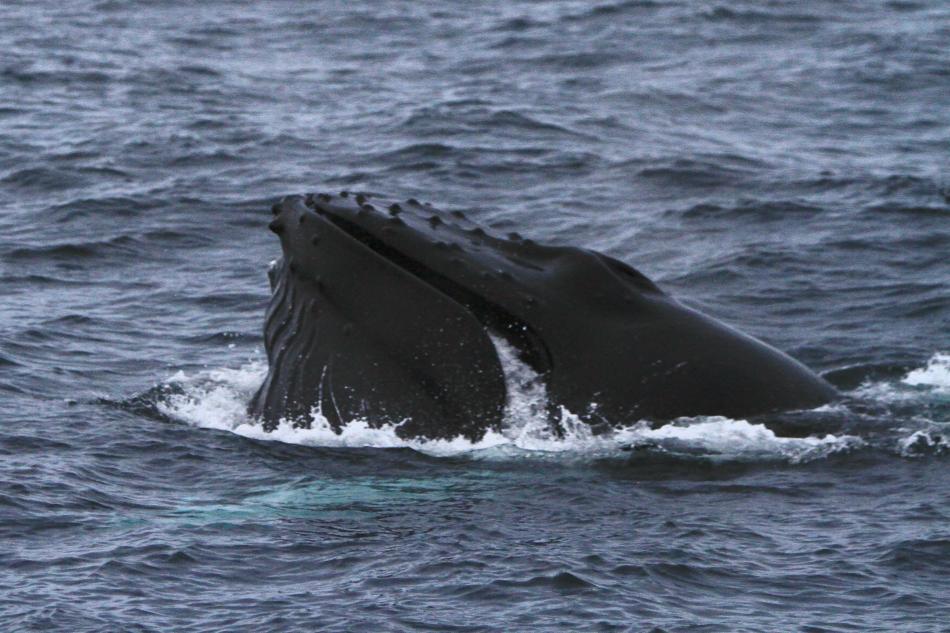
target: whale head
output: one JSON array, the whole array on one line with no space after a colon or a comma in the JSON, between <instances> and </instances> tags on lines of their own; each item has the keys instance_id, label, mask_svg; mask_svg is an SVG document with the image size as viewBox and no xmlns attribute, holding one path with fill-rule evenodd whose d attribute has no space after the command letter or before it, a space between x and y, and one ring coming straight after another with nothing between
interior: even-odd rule
<instances>
[{"instance_id":1,"label":"whale head","mask_svg":"<svg viewBox=\"0 0 950 633\"><path fill-rule=\"evenodd\" d=\"M352 418L398 423L403 436L480 438L487 429L499 429L507 397L504 374L492 337L504 339L543 380L551 405L563 406L594 425L614 425L695 415L743 416L815 406L834 397L833 388L801 364L773 348L677 302L637 270L620 261L589 249L538 244L517 234L493 235L458 212L446 212L415 200L395 202L366 194L288 196L274 206L270 228L279 236L283 253L271 271L272 297L264 328L270 371L249 410L271 424L282 418L304 420L315 406L337 428Z\"/></svg>"}]
</instances>

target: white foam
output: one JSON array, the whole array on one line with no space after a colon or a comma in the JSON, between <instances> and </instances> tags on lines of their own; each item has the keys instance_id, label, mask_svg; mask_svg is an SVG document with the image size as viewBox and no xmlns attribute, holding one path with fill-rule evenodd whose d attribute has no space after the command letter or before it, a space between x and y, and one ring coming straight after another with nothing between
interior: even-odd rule
<instances>
[{"instance_id":1,"label":"white foam","mask_svg":"<svg viewBox=\"0 0 950 633\"><path fill-rule=\"evenodd\" d=\"M282 421L272 432L265 431L259 421L250 418L246 411L248 403L268 372L265 363L253 361L237 369L219 369L188 375L179 371L166 382L181 388L181 392L171 394L157 404L159 411L168 416L199 427L228 431L249 438L313 446L342 447L374 447L378 448L409 447L440 455L459 453L474 448L471 443L461 438L449 441L409 441L399 438L396 433L397 425L385 425L375 429L365 420L351 420L340 434L335 432L327 419L317 410L311 412L311 428L295 428L290 422ZM478 445L493 446L492 433Z\"/></svg>"},{"instance_id":2,"label":"white foam","mask_svg":"<svg viewBox=\"0 0 950 633\"><path fill-rule=\"evenodd\" d=\"M938 401L950 395L950 353L937 352L928 361L925 366L910 371L898 381L866 381L854 390L854 395L888 404L911 403L918 401L933 401L935 397Z\"/></svg>"},{"instance_id":3,"label":"white foam","mask_svg":"<svg viewBox=\"0 0 950 633\"><path fill-rule=\"evenodd\" d=\"M928 387L940 393L950 393L950 353L938 352L931 357L925 367L911 371L901 380L904 384L917 387Z\"/></svg>"},{"instance_id":4,"label":"white foam","mask_svg":"<svg viewBox=\"0 0 950 633\"><path fill-rule=\"evenodd\" d=\"M644 426L625 429L619 433L629 433L632 445L656 444L671 452L699 453L709 455L717 455L730 459L769 459L780 458L796 463L827 456L831 453L858 448L864 445L864 441L856 436L827 434L822 437L792 438L779 436L762 424L753 424L747 421L714 416L684 418L654 429Z\"/></svg>"},{"instance_id":5,"label":"white foam","mask_svg":"<svg viewBox=\"0 0 950 633\"><path fill-rule=\"evenodd\" d=\"M435 456L467 455L479 459L533 458L538 459L586 459L627 455L630 448L643 447L675 454L699 454L728 459L777 459L800 462L859 446L863 443L858 437L827 435L821 438L788 438L777 436L763 425L720 417L685 418L657 428L641 422L621 429L595 435L589 426L567 410L560 410L560 435L554 432L548 419L546 389L536 373L519 359L515 350L502 339L494 339L504 370L509 397L501 431L488 431L480 441L474 443L462 438L447 440L402 439L397 434L398 425L388 424L376 428L366 420L352 420L337 434L319 410L311 411L311 428L295 428L290 422L282 422L271 432L264 431L261 424L246 415L247 404L266 375L266 365L257 360L236 369L220 369L188 375L180 371L168 380L182 390L167 397L157 405L164 414L199 427L228 431L249 438L321 447L364 447L383 448L406 447Z\"/></svg>"},{"instance_id":6,"label":"white foam","mask_svg":"<svg viewBox=\"0 0 950 633\"><path fill-rule=\"evenodd\" d=\"M950 452L950 443L947 438L946 435L935 429L931 428L916 431L899 441L898 446L900 454L904 457L919 457L925 455L929 455L942 454Z\"/></svg>"},{"instance_id":7,"label":"white foam","mask_svg":"<svg viewBox=\"0 0 950 633\"><path fill-rule=\"evenodd\" d=\"M190 376L181 371L170 377L166 382L181 388L181 393L175 393L158 402L156 407L164 414L197 426L226 430L234 430L241 425L249 423L246 411L247 404L267 373L266 363L255 360L237 369L218 369L200 372Z\"/></svg>"}]
</instances>

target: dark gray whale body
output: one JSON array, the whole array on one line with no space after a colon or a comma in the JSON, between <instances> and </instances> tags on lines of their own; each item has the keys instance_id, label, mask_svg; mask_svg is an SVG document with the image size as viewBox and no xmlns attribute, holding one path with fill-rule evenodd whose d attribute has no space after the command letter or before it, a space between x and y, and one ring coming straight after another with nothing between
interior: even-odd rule
<instances>
[{"instance_id":1,"label":"dark gray whale body","mask_svg":"<svg viewBox=\"0 0 950 633\"><path fill-rule=\"evenodd\" d=\"M490 235L458 213L446 213L414 200L394 204L362 194L289 196L274 206L270 228L280 237L283 255L271 270L272 294L264 329L270 371L248 409L271 429L283 418L306 425L315 406L337 430L353 419L397 423L402 437L480 439L488 429L500 429L506 401L506 382L491 333L508 341L544 381L551 407L562 406L597 427L698 415L722 415L736 418L776 411L814 407L834 399L836 392L830 385L787 355L677 302L628 265L600 253L579 248L543 246L511 233L506 240Z\"/></svg>"}]
</instances>

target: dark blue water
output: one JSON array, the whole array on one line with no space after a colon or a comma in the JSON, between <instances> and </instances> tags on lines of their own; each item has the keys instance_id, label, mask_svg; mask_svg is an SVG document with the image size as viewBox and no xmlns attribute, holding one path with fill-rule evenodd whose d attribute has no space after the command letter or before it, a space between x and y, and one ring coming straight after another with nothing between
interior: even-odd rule
<instances>
[{"instance_id":1,"label":"dark blue water","mask_svg":"<svg viewBox=\"0 0 950 633\"><path fill-rule=\"evenodd\" d=\"M4 631L950 631L950 7L941 0L486 2L115 2L6 2L0 14L0 627ZM808 438L770 432L768 420L691 419L654 429L636 426L596 438L579 429L553 440L530 414L530 389L514 398L507 429L481 443L409 444L356 423L340 437L322 426L265 434L242 410L264 373L261 329L268 288L264 270L280 249L266 227L271 202L287 193L344 188L426 199L499 230L516 230L544 242L590 246L629 262L678 297L803 359L846 393L845 403L793 415L816 429Z\"/></svg>"}]
</instances>

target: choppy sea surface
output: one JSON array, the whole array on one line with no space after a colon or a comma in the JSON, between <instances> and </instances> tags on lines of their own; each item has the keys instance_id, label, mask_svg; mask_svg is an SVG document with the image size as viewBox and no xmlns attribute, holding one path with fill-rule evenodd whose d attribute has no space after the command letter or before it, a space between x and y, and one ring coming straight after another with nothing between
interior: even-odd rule
<instances>
[{"instance_id":1,"label":"choppy sea surface","mask_svg":"<svg viewBox=\"0 0 950 633\"><path fill-rule=\"evenodd\" d=\"M0 625L2 631L948 631L950 622L950 7L941 0L731 1L621 0L504 2L25 2L5 0L0 13ZM499 230L516 230L540 241L593 247L632 264L677 297L802 359L845 393L841 404L754 421L702 417L592 437L581 424L555 439L533 412L540 395L514 359L505 360L512 395L506 428L480 442L408 442L358 421L338 436L324 425L265 433L243 411L266 369L260 334L268 292L266 265L280 250L266 227L271 203L284 194L318 190L364 190L431 201Z\"/></svg>"}]
</instances>

